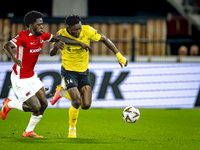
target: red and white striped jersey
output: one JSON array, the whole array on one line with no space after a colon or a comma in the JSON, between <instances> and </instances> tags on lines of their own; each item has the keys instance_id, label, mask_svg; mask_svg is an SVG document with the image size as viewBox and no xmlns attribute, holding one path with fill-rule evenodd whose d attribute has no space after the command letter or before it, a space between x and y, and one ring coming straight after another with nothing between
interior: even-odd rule
<instances>
[{"instance_id":1,"label":"red and white striped jersey","mask_svg":"<svg viewBox=\"0 0 200 150\"><path fill-rule=\"evenodd\" d=\"M13 65L13 69L16 75L18 75L20 79L33 77L32 76L34 75L34 68L37 61L43 45L45 41L46 42L49 42L51 39L53 35L48 33L44 32L39 36L35 36L28 31L30 30L23 30L14 38L9 42L12 42L17 48L17 53L16 58L20 60L21 60L23 68L21 68L15 64Z\"/></svg>"}]
</instances>

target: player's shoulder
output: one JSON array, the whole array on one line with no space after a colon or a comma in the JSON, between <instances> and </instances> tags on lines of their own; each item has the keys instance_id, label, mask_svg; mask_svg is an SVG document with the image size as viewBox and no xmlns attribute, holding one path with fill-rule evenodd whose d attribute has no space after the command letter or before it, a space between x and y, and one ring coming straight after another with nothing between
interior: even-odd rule
<instances>
[{"instance_id":1,"label":"player's shoulder","mask_svg":"<svg viewBox=\"0 0 200 150\"><path fill-rule=\"evenodd\" d=\"M22 30L21 33L20 31L18 35L21 36L28 36L30 34L29 30Z\"/></svg>"},{"instance_id":2,"label":"player's shoulder","mask_svg":"<svg viewBox=\"0 0 200 150\"><path fill-rule=\"evenodd\" d=\"M45 37L46 36L52 35L51 34L43 31L41 35L41 36Z\"/></svg>"},{"instance_id":3,"label":"player's shoulder","mask_svg":"<svg viewBox=\"0 0 200 150\"><path fill-rule=\"evenodd\" d=\"M87 34L89 34L89 35L94 33L95 31L95 29L89 25L82 25L82 31Z\"/></svg>"},{"instance_id":4,"label":"player's shoulder","mask_svg":"<svg viewBox=\"0 0 200 150\"><path fill-rule=\"evenodd\" d=\"M82 30L86 30L86 31L90 29L92 27L88 25L82 25Z\"/></svg>"},{"instance_id":5,"label":"player's shoulder","mask_svg":"<svg viewBox=\"0 0 200 150\"><path fill-rule=\"evenodd\" d=\"M60 34L67 32L66 29L67 28L62 28L64 29L60 29L57 33L62 33Z\"/></svg>"}]
</instances>

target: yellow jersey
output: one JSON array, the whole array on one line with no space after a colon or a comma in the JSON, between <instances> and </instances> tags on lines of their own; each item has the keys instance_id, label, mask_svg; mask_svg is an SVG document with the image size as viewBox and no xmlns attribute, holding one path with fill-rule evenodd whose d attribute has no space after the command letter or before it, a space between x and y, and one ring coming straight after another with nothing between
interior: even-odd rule
<instances>
[{"instance_id":1,"label":"yellow jersey","mask_svg":"<svg viewBox=\"0 0 200 150\"><path fill-rule=\"evenodd\" d=\"M89 57L89 51L87 51L80 46L81 45L66 44L64 48L64 50L61 50L62 56L62 66L66 69L64 70L80 72L84 72L88 69ZM66 28L62 29L60 29L57 33L57 34L61 34L63 36L79 41L88 45L90 45L90 39L94 40L95 41L99 41L101 38L101 34L97 33L97 30L88 25L82 25L82 30L80 34L79 38L72 36L67 32Z\"/></svg>"}]
</instances>

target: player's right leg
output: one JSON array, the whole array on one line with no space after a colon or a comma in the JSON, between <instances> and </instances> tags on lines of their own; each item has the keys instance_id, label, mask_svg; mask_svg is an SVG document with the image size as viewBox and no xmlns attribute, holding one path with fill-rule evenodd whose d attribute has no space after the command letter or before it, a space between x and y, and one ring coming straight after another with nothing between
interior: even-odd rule
<instances>
[{"instance_id":1,"label":"player's right leg","mask_svg":"<svg viewBox=\"0 0 200 150\"><path fill-rule=\"evenodd\" d=\"M34 94L33 96L29 98L29 99L22 103L21 103L17 101L12 101L8 98L5 99L4 102L1 112L1 116L3 120L5 119L8 112L13 108L20 109L18 110L29 112L33 112L31 116L31 118L27 127L23 134L23 137L29 137L42 138L42 136L39 136L33 132L34 129L37 124L38 124L42 117L42 115L40 115L41 105L38 99Z\"/></svg>"},{"instance_id":2,"label":"player's right leg","mask_svg":"<svg viewBox=\"0 0 200 150\"><path fill-rule=\"evenodd\" d=\"M82 101L81 108L85 110L89 109L91 105L92 101L92 90L90 85L87 85L83 86L80 90L80 92L82 97Z\"/></svg>"},{"instance_id":3,"label":"player's right leg","mask_svg":"<svg viewBox=\"0 0 200 150\"><path fill-rule=\"evenodd\" d=\"M14 100L10 100L9 98L5 98L3 104L3 106L1 110L1 117L4 121L5 120L8 113L12 108L19 109L17 110L28 112L32 112L32 110L33 112L32 107L28 106L25 102L22 102Z\"/></svg>"},{"instance_id":4,"label":"player's right leg","mask_svg":"<svg viewBox=\"0 0 200 150\"><path fill-rule=\"evenodd\" d=\"M61 74L63 78L63 82L64 80L65 86L66 88L65 90L61 85L58 85L56 89L56 92L51 100L51 104L54 105L61 97L65 97L70 100L71 100L71 98L67 90L66 89L69 88L68 86L70 83L70 87L75 87L76 86L78 87L78 83L76 83L76 85L74 85L74 82L77 82L76 80L76 76L73 71L69 71L65 70L65 69L62 65L61 70ZM70 81L75 80L72 82Z\"/></svg>"},{"instance_id":5,"label":"player's right leg","mask_svg":"<svg viewBox=\"0 0 200 150\"><path fill-rule=\"evenodd\" d=\"M80 93L78 89L78 84L79 74L77 72L71 71L67 71L63 66L61 69L61 74L63 78L65 84L65 88L67 89L69 96L71 100L71 107L69 109L69 129L68 138L76 138L76 126L77 120L79 113L79 108L81 104L81 98ZM62 95L66 97L66 93L62 93L64 94Z\"/></svg>"},{"instance_id":6,"label":"player's right leg","mask_svg":"<svg viewBox=\"0 0 200 150\"><path fill-rule=\"evenodd\" d=\"M64 97L70 100L71 100L71 98L67 90L65 90L65 88L60 85L58 85L56 89L56 91L54 95L51 100L51 104L53 105L62 97Z\"/></svg>"},{"instance_id":7,"label":"player's right leg","mask_svg":"<svg viewBox=\"0 0 200 150\"><path fill-rule=\"evenodd\" d=\"M12 109L8 106L8 102L11 101L9 98L5 98L3 104L3 106L1 110L1 117L4 121L6 119L7 113Z\"/></svg>"},{"instance_id":8,"label":"player's right leg","mask_svg":"<svg viewBox=\"0 0 200 150\"><path fill-rule=\"evenodd\" d=\"M3 120L6 119L7 113L13 108L23 111L30 111L33 109L29 107L29 106L24 103L25 99L23 98L26 97L28 98L32 95L29 95L30 92L25 83L20 81L20 80L14 72L12 72L11 77L12 87L15 93L18 97L18 99L21 95L25 95L24 96L21 100L18 101L14 100L10 100L9 98L5 98L2 109L1 110L1 116ZM27 89L27 91L23 90L26 89ZM26 95L27 93L27 97Z\"/></svg>"},{"instance_id":9,"label":"player's right leg","mask_svg":"<svg viewBox=\"0 0 200 150\"><path fill-rule=\"evenodd\" d=\"M61 75L62 73L64 84L65 82L66 89L60 85L57 86L56 91L50 102L51 102L52 106L53 105L62 97L64 97L70 100L71 100L71 98L67 90L66 91L68 82L71 83L69 82L73 80L69 77L73 76L69 70L69 74L66 75L66 71L67 72L62 66L61 71ZM66 83L67 80L67 85Z\"/></svg>"}]
</instances>

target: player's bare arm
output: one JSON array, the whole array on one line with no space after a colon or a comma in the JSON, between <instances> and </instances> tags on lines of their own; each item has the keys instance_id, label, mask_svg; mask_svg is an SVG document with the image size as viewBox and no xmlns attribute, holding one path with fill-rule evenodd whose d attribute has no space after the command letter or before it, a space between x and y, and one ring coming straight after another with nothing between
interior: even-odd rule
<instances>
[{"instance_id":1,"label":"player's bare arm","mask_svg":"<svg viewBox=\"0 0 200 150\"><path fill-rule=\"evenodd\" d=\"M16 58L12 52L14 48L15 49L16 49L15 45L11 42L9 42L5 44L3 48L4 51L7 56L11 59L12 59L12 60L14 63L22 68L22 64L21 61Z\"/></svg>"},{"instance_id":2,"label":"player's bare arm","mask_svg":"<svg viewBox=\"0 0 200 150\"><path fill-rule=\"evenodd\" d=\"M57 42L61 41L65 43L66 44L76 44L81 46L82 48L88 50L86 49L91 50L90 46L88 46L88 45L83 43L69 38L62 36L57 36L53 35L52 40L51 38L50 42Z\"/></svg>"},{"instance_id":3,"label":"player's bare arm","mask_svg":"<svg viewBox=\"0 0 200 150\"><path fill-rule=\"evenodd\" d=\"M62 50L64 49L64 45L67 44L75 44L80 45L83 49L90 50L88 51L92 52L92 50L90 46L81 42L74 40L68 38L63 36L53 36L52 41L49 42L58 42L54 44L53 48L50 49L50 56L52 56L56 55L58 50Z\"/></svg>"},{"instance_id":4,"label":"player's bare arm","mask_svg":"<svg viewBox=\"0 0 200 150\"><path fill-rule=\"evenodd\" d=\"M101 37L100 41L104 43L107 47L115 53L118 59L119 63L122 69L123 67L122 63L123 65L124 63L125 68L128 64L128 61L121 55L119 51L113 43L112 41L111 41L106 37L102 34L101 33Z\"/></svg>"}]
</instances>

